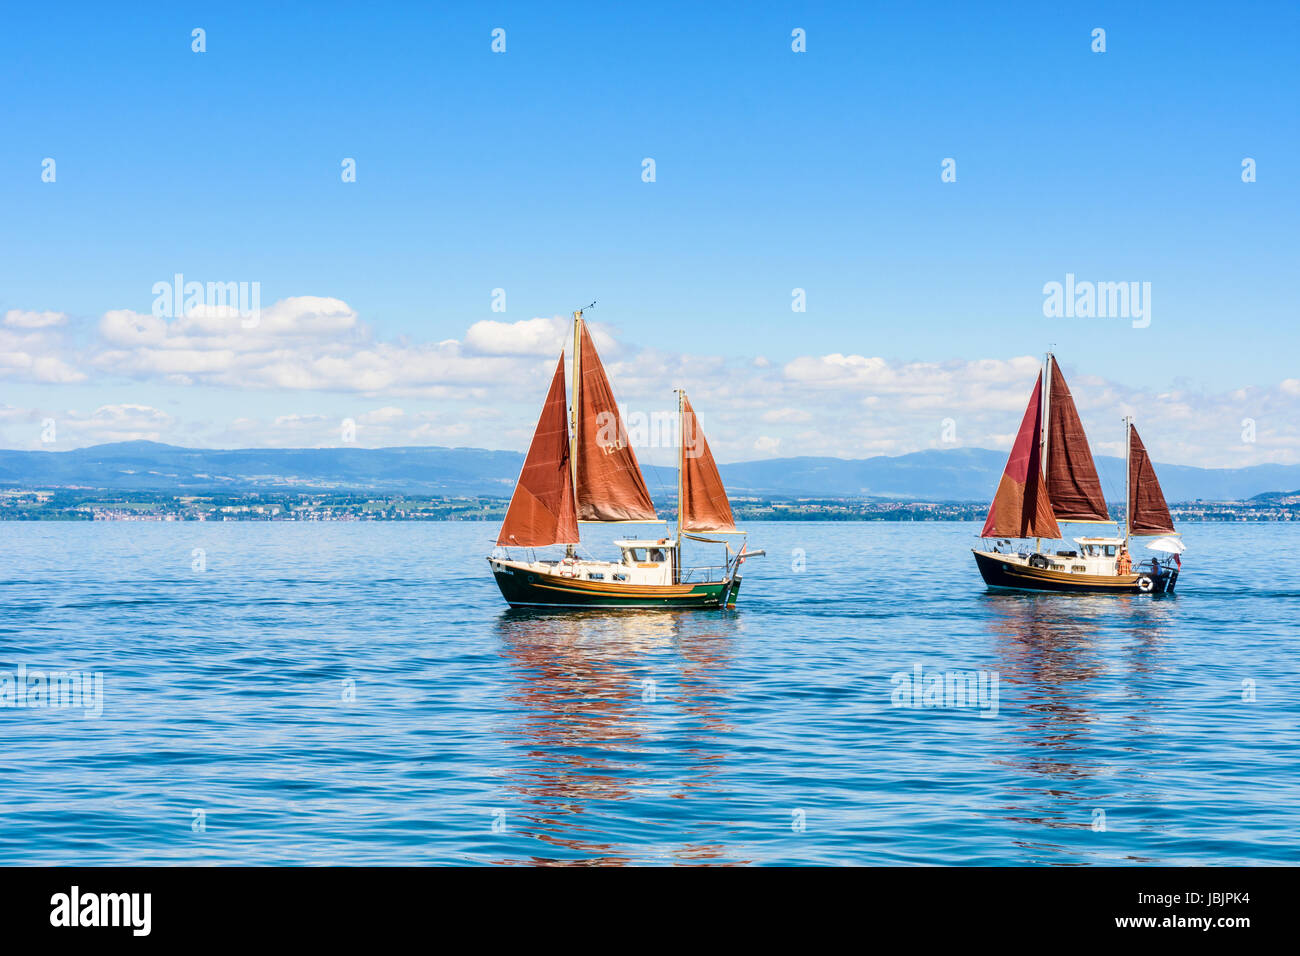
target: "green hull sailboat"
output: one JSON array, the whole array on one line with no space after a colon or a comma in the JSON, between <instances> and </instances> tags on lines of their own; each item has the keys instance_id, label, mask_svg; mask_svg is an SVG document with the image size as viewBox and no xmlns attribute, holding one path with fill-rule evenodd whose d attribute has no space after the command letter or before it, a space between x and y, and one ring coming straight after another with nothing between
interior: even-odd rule
<instances>
[{"instance_id":1,"label":"green hull sailboat","mask_svg":"<svg viewBox=\"0 0 1300 956\"><path fill-rule=\"evenodd\" d=\"M579 522L650 523L659 521L628 437L608 379L579 310L574 315L573 404L565 395L565 356L561 355L493 554L487 558L504 599L513 606L572 608L732 608L737 602L744 559L764 553L733 549L728 540L711 535L740 536L715 462L684 390L677 390L678 450L678 509L675 536L615 541L622 554L617 562L579 557ZM684 539L724 545L725 553L719 566L685 568L682 561ZM534 549L564 546L562 557L538 557Z\"/></svg>"}]
</instances>

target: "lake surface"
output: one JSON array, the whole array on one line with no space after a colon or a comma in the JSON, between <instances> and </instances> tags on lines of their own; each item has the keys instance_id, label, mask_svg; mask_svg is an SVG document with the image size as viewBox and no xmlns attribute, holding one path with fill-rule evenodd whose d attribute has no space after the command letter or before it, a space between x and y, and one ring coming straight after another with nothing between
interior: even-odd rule
<instances>
[{"instance_id":1,"label":"lake surface","mask_svg":"<svg viewBox=\"0 0 1300 956\"><path fill-rule=\"evenodd\" d=\"M535 612L507 610L484 561L497 527L472 523L7 523L0 526L0 673L74 671L102 674L102 705L0 707L0 862L82 864L1244 864L1300 862L1300 641L1300 528L1278 524L1204 524L1185 527L1184 571L1175 597L1038 596L987 592L969 554L978 525L951 523L751 523L750 545L770 553L748 563L738 611ZM985 673L984 696L964 699L948 689L954 673ZM917 672L945 682L930 698L904 690Z\"/></svg>"}]
</instances>

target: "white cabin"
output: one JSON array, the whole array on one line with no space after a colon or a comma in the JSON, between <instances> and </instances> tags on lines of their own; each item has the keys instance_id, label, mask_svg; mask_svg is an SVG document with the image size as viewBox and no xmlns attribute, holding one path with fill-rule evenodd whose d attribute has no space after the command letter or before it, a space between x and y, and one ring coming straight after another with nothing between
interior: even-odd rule
<instances>
[{"instance_id":1,"label":"white cabin","mask_svg":"<svg viewBox=\"0 0 1300 956\"><path fill-rule=\"evenodd\" d=\"M1053 560L1053 568L1059 562L1064 564L1058 570L1067 570L1072 572L1094 574L1117 574L1118 555L1124 549L1124 539L1120 537L1081 537L1072 539L1078 547L1072 555L1057 551L1057 555L1049 555L1049 560Z\"/></svg>"},{"instance_id":2,"label":"white cabin","mask_svg":"<svg viewBox=\"0 0 1300 956\"><path fill-rule=\"evenodd\" d=\"M1047 567L1055 571L1096 575L1114 575L1118 573L1118 558L1125 545L1124 537L1079 537L1072 539L1078 548L1070 550L1042 551L1040 555L1048 561ZM1019 554L1005 554L1004 556L1020 564L1027 564L1031 555L1027 552ZM1000 550L995 549L995 553L1004 554Z\"/></svg>"},{"instance_id":3,"label":"white cabin","mask_svg":"<svg viewBox=\"0 0 1300 956\"><path fill-rule=\"evenodd\" d=\"M639 584L672 584L675 553L675 543L668 538L639 540L633 539L614 541L621 552L620 570L628 576L628 583Z\"/></svg>"},{"instance_id":4,"label":"white cabin","mask_svg":"<svg viewBox=\"0 0 1300 956\"><path fill-rule=\"evenodd\" d=\"M674 583L675 542L668 538L619 540L614 542L621 552L621 561L614 562L565 557L560 560L538 560L527 562L498 558L493 559L494 565L522 567L578 579L611 583L638 585L670 585Z\"/></svg>"}]
</instances>

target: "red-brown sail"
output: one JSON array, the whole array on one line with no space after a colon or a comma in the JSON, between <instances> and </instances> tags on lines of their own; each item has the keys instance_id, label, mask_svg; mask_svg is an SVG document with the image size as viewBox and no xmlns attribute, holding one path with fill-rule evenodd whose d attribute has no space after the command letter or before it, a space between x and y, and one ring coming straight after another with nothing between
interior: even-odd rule
<instances>
[{"instance_id":1,"label":"red-brown sail","mask_svg":"<svg viewBox=\"0 0 1300 956\"><path fill-rule=\"evenodd\" d=\"M657 521L657 516L602 364L584 322L580 327L580 374L578 391L577 482L578 519L584 521Z\"/></svg>"},{"instance_id":2,"label":"red-brown sail","mask_svg":"<svg viewBox=\"0 0 1300 956\"><path fill-rule=\"evenodd\" d=\"M987 537L1024 538L1033 537L1060 538L1060 530L1054 515L1041 470L1040 438L1042 423L1041 391L1043 377L1040 372L981 535Z\"/></svg>"},{"instance_id":3,"label":"red-brown sail","mask_svg":"<svg viewBox=\"0 0 1300 956\"><path fill-rule=\"evenodd\" d=\"M734 519L717 466L688 399L683 395L681 474L682 508L680 525L683 531L735 531Z\"/></svg>"},{"instance_id":4,"label":"red-brown sail","mask_svg":"<svg viewBox=\"0 0 1300 956\"><path fill-rule=\"evenodd\" d=\"M1051 366L1046 476L1048 497L1057 521L1109 521L1108 511L1086 435L1072 397L1057 363L1053 359Z\"/></svg>"},{"instance_id":5,"label":"red-brown sail","mask_svg":"<svg viewBox=\"0 0 1300 956\"><path fill-rule=\"evenodd\" d=\"M1128 534L1133 535L1154 535L1171 533L1175 531L1171 515L1154 471L1153 465L1135 428L1130 426L1128 509Z\"/></svg>"},{"instance_id":6,"label":"red-brown sail","mask_svg":"<svg viewBox=\"0 0 1300 956\"><path fill-rule=\"evenodd\" d=\"M540 547L560 543L578 543L579 537L572 482L564 373L566 369L562 352L534 435L497 541L499 546Z\"/></svg>"}]
</instances>

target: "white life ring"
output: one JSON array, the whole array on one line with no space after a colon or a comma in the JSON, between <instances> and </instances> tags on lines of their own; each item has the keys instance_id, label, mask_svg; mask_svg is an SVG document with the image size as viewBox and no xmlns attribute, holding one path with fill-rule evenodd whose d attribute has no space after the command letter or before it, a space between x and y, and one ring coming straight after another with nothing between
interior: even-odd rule
<instances>
[{"instance_id":1,"label":"white life ring","mask_svg":"<svg viewBox=\"0 0 1300 956\"><path fill-rule=\"evenodd\" d=\"M1143 575L1138 578L1137 583L1138 589L1144 593L1150 593L1154 588L1154 581L1149 575Z\"/></svg>"}]
</instances>

